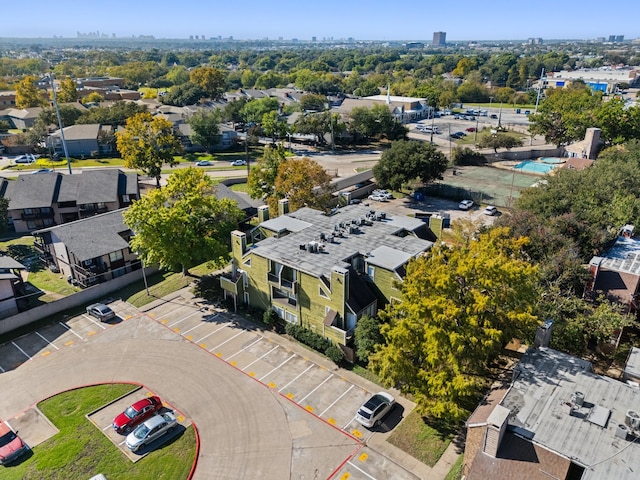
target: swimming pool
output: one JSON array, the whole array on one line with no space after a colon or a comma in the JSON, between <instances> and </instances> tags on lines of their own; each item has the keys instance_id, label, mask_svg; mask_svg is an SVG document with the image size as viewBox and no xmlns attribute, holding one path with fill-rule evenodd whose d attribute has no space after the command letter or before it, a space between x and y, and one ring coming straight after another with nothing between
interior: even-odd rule
<instances>
[{"instance_id":1,"label":"swimming pool","mask_svg":"<svg viewBox=\"0 0 640 480\"><path fill-rule=\"evenodd\" d=\"M544 163L551 164L562 164L566 162L566 159L558 157L540 157L539 160L540 161Z\"/></svg>"},{"instance_id":2,"label":"swimming pool","mask_svg":"<svg viewBox=\"0 0 640 480\"><path fill-rule=\"evenodd\" d=\"M514 168L525 172L538 173L544 174L549 172L558 166L558 164L543 163L531 160L526 160L514 166Z\"/></svg>"}]
</instances>

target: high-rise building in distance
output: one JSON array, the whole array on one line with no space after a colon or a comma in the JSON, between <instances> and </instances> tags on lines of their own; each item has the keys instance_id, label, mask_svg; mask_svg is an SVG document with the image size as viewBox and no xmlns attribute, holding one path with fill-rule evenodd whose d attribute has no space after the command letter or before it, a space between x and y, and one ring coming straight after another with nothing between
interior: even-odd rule
<instances>
[{"instance_id":1,"label":"high-rise building in distance","mask_svg":"<svg viewBox=\"0 0 640 480\"><path fill-rule=\"evenodd\" d=\"M446 32L434 32L433 34L433 38L432 45L437 46L442 46L446 45Z\"/></svg>"}]
</instances>

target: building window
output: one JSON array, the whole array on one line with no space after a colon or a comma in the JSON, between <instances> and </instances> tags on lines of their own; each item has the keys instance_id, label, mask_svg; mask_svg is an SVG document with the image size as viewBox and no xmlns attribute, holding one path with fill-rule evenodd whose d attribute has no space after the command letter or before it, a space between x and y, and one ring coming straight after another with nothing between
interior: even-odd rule
<instances>
[{"instance_id":1,"label":"building window","mask_svg":"<svg viewBox=\"0 0 640 480\"><path fill-rule=\"evenodd\" d=\"M319 288L319 295L322 297L329 299L329 297L327 293L320 287Z\"/></svg>"},{"instance_id":2,"label":"building window","mask_svg":"<svg viewBox=\"0 0 640 480\"><path fill-rule=\"evenodd\" d=\"M36 229L37 227L36 223L32 221L27 221L27 228L30 230Z\"/></svg>"},{"instance_id":3,"label":"building window","mask_svg":"<svg viewBox=\"0 0 640 480\"><path fill-rule=\"evenodd\" d=\"M249 304L250 303L250 299L249 294L248 292L244 292L244 302L245 304Z\"/></svg>"},{"instance_id":4,"label":"building window","mask_svg":"<svg viewBox=\"0 0 640 480\"><path fill-rule=\"evenodd\" d=\"M43 219L43 225L46 227L55 225L54 224L54 220L50 218L47 218Z\"/></svg>"},{"instance_id":5,"label":"building window","mask_svg":"<svg viewBox=\"0 0 640 480\"><path fill-rule=\"evenodd\" d=\"M123 254L121 250L113 252L112 252L109 254L109 258L111 262L115 262L123 259Z\"/></svg>"},{"instance_id":6,"label":"building window","mask_svg":"<svg viewBox=\"0 0 640 480\"><path fill-rule=\"evenodd\" d=\"M249 267L250 269L251 265L251 258L249 258L243 262L243 266Z\"/></svg>"},{"instance_id":7,"label":"building window","mask_svg":"<svg viewBox=\"0 0 640 480\"><path fill-rule=\"evenodd\" d=\"M130 202L130 198L128 194L124 194L122 197L122 199L124 203L128 203Z\"/></svg>"},{"instance_id":8,"label":"building window","mask_svg":"<svg viewBox=\"0 0 640 480\"><path fill-rule=\"evenodd\" d=\"M273 311L277 314L279 318L284 319L285 315L285 312L283 308L273 305L272 306Z\"/></svg>"},{"instance_id":9,"label":"building window","mask_svg":"<svg viewBox=\"0 0 640 480\"><path fill-rule=\"evenodd\" d=\"M33 209L30 208L26 208L22 211L25 213L23 214L30 215L34 213Z\"/></svg>"},{"instance_id":10,"label":"building window","mask_svg":"<svg viewBox=\"0 0 640 480\"><path fill-rule=\"evenodd\" d=\"M96 204L97 208L98 209L102 209L106 208L106 203L102 202L100 202Z\"/></svg>"},{"instance_id":11,"label":"building window","mask_svg":"<svg viewBox=\"0 0 640 480\"><path fill-rule=\"evenodd\" d=\"M298 323L297 319L297 315L291 313L287 311L285 314L285 320L289 323L296 324Z\"/></svg>"},{"instance_id":12,"label":"building window","mask_svg":"<svg viewBox=\"0 0 640 480\"><path fill-rule=\"evenodd\" d=\"M372 281L375 281L375 269L373 266L369 265L367 267L367 274Z\"/></svg>"}]
</instances>

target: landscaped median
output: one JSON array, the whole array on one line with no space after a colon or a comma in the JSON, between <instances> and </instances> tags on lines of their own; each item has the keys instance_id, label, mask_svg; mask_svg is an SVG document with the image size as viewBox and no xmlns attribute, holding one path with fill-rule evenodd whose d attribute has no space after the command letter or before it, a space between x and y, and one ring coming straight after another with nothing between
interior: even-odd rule
<instances>
[{"instance_id":1,"label":"landscaped median","mask_svg":"<svg viewBox=\"0 0 640 480\"><path fill-rule=\"evenodd\" d=\"M195 430L193 426L188 427L183 434L170 439L162 447L150 452L142 459L134 463L93 423L88 419L86 415L138 388L135 384L107 384L80 388L61 393L39 403L38 408L59 431L50 438L33 447L33 454L18 462L10 468L2 468L2 480L79 479L89 478L98 473L104 474L108 479L121 478L145 480L152 479L165 479L176 480L189 478L197 453Z\"/></svg>"}]
</instances>

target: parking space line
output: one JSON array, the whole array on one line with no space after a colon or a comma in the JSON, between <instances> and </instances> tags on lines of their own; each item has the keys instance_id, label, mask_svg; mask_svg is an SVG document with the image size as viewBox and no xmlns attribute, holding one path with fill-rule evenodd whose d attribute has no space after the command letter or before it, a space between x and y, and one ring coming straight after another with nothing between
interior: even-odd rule
<instances>
[{"instance_id":1,"label":"parking space line","mask_svg":"<svg viewBox=\"0 0 640 480\"><path fill-rule=\"evenodd\" d=\"M347 462L347 463L366 476L372 480L376 480L376 478L370 475L366 472L350 461Z\"/></svg>"},{"instance_id":2,"label":"parking space line","mask_svg":"<svg viewBox=\"0 0 640 480\"><path fill-rule=\"evenodd\" d=\"M113 426L110 424L102 428L102 431L106 431L107 430L111 427Z\"/></svg>"},{"instance_id":3,"label":"parking space line","mask_svg":"<svg viewBox=\"0 0 640 480\"><path fill-rule=\"evenodd\" d=\"M314 367L314 364L311 364L309 367L302 372L289 382L280 389L279 392L280 393L286 388L293 383L299 378L312 368Z\"/></svg>"},{"instance_id":4,"label":"parking space line","mask_svg":"<svg viewBox=\"0 0 640 480\"><path fill-rule=\"evenodd\" d=\"M331 407L332 407L342 398L354 387L353 383L349 388L332 403L321 413L318 415L322 417Z\"/></svg>"},{"instance_id":5,"label":"parking space line","mask_svg":"<svg viewBox=\"0 0 640 480\"><path fill-rule=\"evenodd\" d=\"M59 322L59 324L75 335L82 340L84 340L79 334L75 332L72 328L61 322Z\"/></svg>"},{"instance_id":6,"label":"parking space line","mask_svg":"<svg viewBox=\"0 0 640 480\"><path fill-rule=\"evenodd\" d=\"M237 355L254 345L261 341L264 337L260 336L259 336L256 340L227 358L224 360L228 361Z\"/></svg>"},{"instance_id":7,"label":"parking space line","mask_svg":"<svg viewBox=\"0 0 640 480\"><path fill-rule=\"evenodd\" d=\"M42 335L39 332L35 331L34 333L44 340L49 344L55 348L57 350L59 350L59 348L51 342L48 340Z\"/></svg>"},{"instance_id":8,"label":"parking space line","mask_svg":"<svg viewBox=\"0 0 640 480\"><path fill-rule=\"evenodd\" d=\"M203 311L199 310L167 326L170 328L175 326L189 318L195 315L203 313L201 312Z\"/></svg>"},{"instance_id":9,"label":"parking space line","mask_svg":"<svg viewBox=\"0 0 640 480\"><path fill-rule=\"evenodd\" d=\"M322 386L330 379L335 375L333 373L322 382L318 385L310 392L298 402L300 404L307 398Z\"/></svg>"},{"instance_id":10,"label":"parking space line","mask_svg":"<svg viewBox=\"0 0 640 480\"><path fill-rule=\"evenodd\" d=\"M351 423L355 421L356 417L355 415L349 422L342 427L343 428L341 429L346 431L346 429ZM359 436L357 435L353 434L356 436Z\"/></svg>"},{"instance_id":11,"label":"parking space line","mask_svg":"<svg viewBox=\"0 0 640 480\"><path fill-rule=\"evenodd\" d=\"M83 315L84 317L89 319L90 321L99 326L103 329L103 330L107 328L106 327L100 323L97 322L90 317L92 316L87 315Z\"/></svg>"},{"instance_id":12,"label":"parking space line","mask_svg":"<svg viewBox=\"0 0 640 480\"><path fill-rule=\"evenodd\" d=\"M1 370L3 374L4 373L7 372L0 366L0 372Z\"/></svg>"},{"instance_id":13,"label":"parking space line","mask_svg":"<svg viewBox=\"0 0 640 480\"><path fill-rule=\"evenodd\" d=\"M262 355L252 362L241 369L243 371L259 361L263 358L270 354L272 352L280 347L280 345L276 345L276 346L267 352Z\"/></svg>"},{"instance_id":14,"label":"parking space line","mask_svg":"<svg viewBox=\"0 0 640 480\"><path fill-rule=\"evenodd\" d=\"M270 371L258 380L260 380L261 381L268 376L277 370L288 362L297 355L295 353L285 360L279 365L275 367Z\"/></svg>"},{"instance_id":15,"label":"parking space line","mask_svg":"<svg viewBox=\"0 0 640 480\"><path fill-rule=\"evenodd\" d=\"M212 332L211 332L198 340L194 343L199 343L203 340L219 331L223 329L232 323L233 322L227 322L220 327Z\"/></svg>"},{"instance_id":16,"label":"parking space line","mask_svg":"<svg viewBox=\"0 0 640 480\"><path fill-rule=\"evenodd\" d=\"M29 359L31 359L31 356L30 356L20 347L14 342L12 341L11 343L22 353Z\"/></svg>"},{"instance_id":17,"label":"parking space line","mask_svg":"<svg viewBox=\"0 0 640 480\"><path fill-rule=\"evenodd\" d=\"M200 323L195 326L191 328L184 332L183 331L183 336L195 329L205 324L201 323Z\"/></svg>"},{"instance_id":18,"label":"parking space line","mask_svg":"<svg viewBox=\"0 0 640 480\"><path fill-rule=\"evenodd\" d=\"M246 332L247 331L243 329L238 333L220 344L214 347L209 350L210 352L222 346L230 341L234 339L238 336Z\"/></svg>"}]
</instances>

